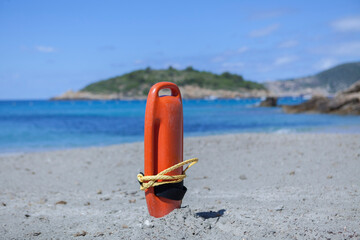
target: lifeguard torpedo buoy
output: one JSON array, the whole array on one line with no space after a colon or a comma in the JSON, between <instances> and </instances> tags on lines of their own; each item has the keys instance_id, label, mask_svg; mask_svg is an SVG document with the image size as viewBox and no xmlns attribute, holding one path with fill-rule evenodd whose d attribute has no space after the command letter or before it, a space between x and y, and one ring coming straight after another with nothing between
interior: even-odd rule
<instances>
[{"instance_id":1,"label":"lifeguard torpedo buoy","mask_svg":"<svg viewBox=\"0 0 360 240\"><path fill-rule=\"evenodd\" d=\"M166 215L175 209L180 207L183 198L187 190L183 184L183 180L186 176L185 171L199 160L195 158L183 161L183 119L182 100L180 90L174 83L168 82L161 82L154 85L150 90L147 100L145 116L144 143L144 158L145 176L142 172L137 176L141 186L140 189L145 191L146 201L150 215L158 218ZM165 96L159 96L160 89L171 89L171 95ZM189 165L183 172L183 166L189 163Z\"/></svg>"}]
</instances>

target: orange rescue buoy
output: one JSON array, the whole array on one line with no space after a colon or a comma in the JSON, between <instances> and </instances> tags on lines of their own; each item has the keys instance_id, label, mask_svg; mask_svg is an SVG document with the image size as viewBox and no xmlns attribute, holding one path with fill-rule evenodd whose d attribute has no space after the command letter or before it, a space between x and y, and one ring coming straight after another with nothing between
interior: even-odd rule
<instances>
[{"instance_id":1,"label":"orange rescue buoy","mask_svg":"<svg viewBox=\"0 0 360 240\"><path fill-rule=\"evenodd\" d=\"M161 82L154 85L150 90L147 100L145 116L144 143L144 158L145 156L144 168L145 176L151 175L155 175L168 168L183 161L183 115L182 100L180 91L176 84L169 82ZM183 197L186 191L183 182L166 184L146 189L145 193L148 210L150 215L157 218L165 216L175 209L180 208ZM179 175L183 173L183 167L173 170L165 175ZM159 96L160 89L171 89L171 95L163 96Z\"/></svg>"}]
</instances>

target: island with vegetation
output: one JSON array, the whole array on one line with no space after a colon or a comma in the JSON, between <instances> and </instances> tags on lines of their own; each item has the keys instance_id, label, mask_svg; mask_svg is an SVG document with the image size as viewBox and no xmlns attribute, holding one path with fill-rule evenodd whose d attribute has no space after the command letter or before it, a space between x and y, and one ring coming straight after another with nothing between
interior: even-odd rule
<instances>
[{"instance_id":1,"label":"island with vegetation","mask_svg":"<svg viewBox=\"0 0 360 240\"><path fill-rule=\"evenodd\" d=\"M60 96L52 98L55 100L80 99L145 99L151 86L158 82L167 81L176 83L180 88L183 98L193 99L200 98L206 98L210 97L221 98L254 97L266 96L268 93L264 85L256 82L245 80L242 76L226 72L220 74L216 74L205 71L198 71L191 67L181 70L176 69L172 67L162 70L156 70L149 67L145 69L134 71L129 73L93 83L76 92L69 91Z\"/></svg>"},{"instance_id":2,"label":"island with vegetation","mask_svg":"<svg viewBox=\"0 0 360 240\"><path fill-rule=\"evenodd\" d=\"M171 67L159 70L148 68L132 72L90 84L78 91L69 91L51 99L56 100L91 99L97 99L101 100L112 99L145 99L151 86L157 82L168 81L176 83L180 88L183 98L191 99L214 98L235 98L258 97L278 97L287 96L296 97L305 95L311 97L320 95L325 97L334 96L338 93L344 91L357 81L360 80L360 62L354 62L341 64L311 76L296 78L285 80L270 81L263 84L257 82L246 80L240 75L227 72L221 74L217 74L206 71L199 71L191 67L181 70ZM274 100L269 105L274 106Z\"/></svg>"}]
</instances>

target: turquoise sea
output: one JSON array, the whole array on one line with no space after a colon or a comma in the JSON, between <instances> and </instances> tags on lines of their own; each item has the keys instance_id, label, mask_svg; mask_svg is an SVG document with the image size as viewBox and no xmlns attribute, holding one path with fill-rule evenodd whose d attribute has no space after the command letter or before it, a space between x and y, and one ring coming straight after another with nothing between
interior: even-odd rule
<instances>
[{"instance_id":1,"label":"turquoise sea","mask_svg":"<svg viewBox=\"0 0 360 240\"><path fill-rule=\"evenodd\" d=\"M25 152L92 146L99 146L139 141L143 140L144 117L146 101L66 101L28 100L26 101L0 101L0 153ZM183 100L184 116L184 136L196 136L228 133L259 132L284 134L288 133L309 132L317 133L321 132L344 133L360 133L360 116L344 116L317 114L284 114L280 108L267 108L257 107L261 99L240 99L236 100ZM296 104L302 102L303 98L280 98L279 104Z\"/></svg>"}]
</instances>

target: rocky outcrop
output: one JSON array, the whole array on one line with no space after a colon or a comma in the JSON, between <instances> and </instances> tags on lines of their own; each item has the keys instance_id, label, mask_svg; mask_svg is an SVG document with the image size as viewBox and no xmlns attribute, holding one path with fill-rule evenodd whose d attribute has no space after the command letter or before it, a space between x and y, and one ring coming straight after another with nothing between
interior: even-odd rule
<instances>
[{"instance_id":1,"label":"rocky outcrop","mask_svg":"<svg viewBox=\"0 0 360 240\"><path fill-rule=\"evenodd\" d=\"M259 106L262 107L276 107L277 105L277 99L279 98L275 97L266 97L266 99L265 100L261 102Z\"/></svg>"},{"instance_id":2,"label":"rocky outcrop","mask_svg":"<svg viewBox=\"0 0 360 240\"><path fill-rule=\"evenodd\" d=\"M292 106L283 106L283 110L287 113L315 112L316 113L326 113L341 114L348 115L346 114L360 115L360 80L344 91L340 92L333 98L329 98L321 96L316 96L308 101L298 105Z\"/></svg>"},{"instance_id":3,"label":"rocky outcrop","mask_svg":"<svg viewBox=\"0 0 360 240\"><path fill-rule=\"evenodd\" d=\"M184 99L188 99L221 98L231 99L232 98L258 97L263 97L268 95L268 92L265 90L254 90L240 89L239 91L221 90L206 89L195 86L188 85L180 88L180 90ZM109 100L122 99L126 100L133 99L146 99L147 95L141 95L137 93L126 95L121 93L117 94L95 94L88 92L84 91L80 91L76 92L70 90L59 96L51 98L51 100Z\"/></svg>"}]
</instances>

